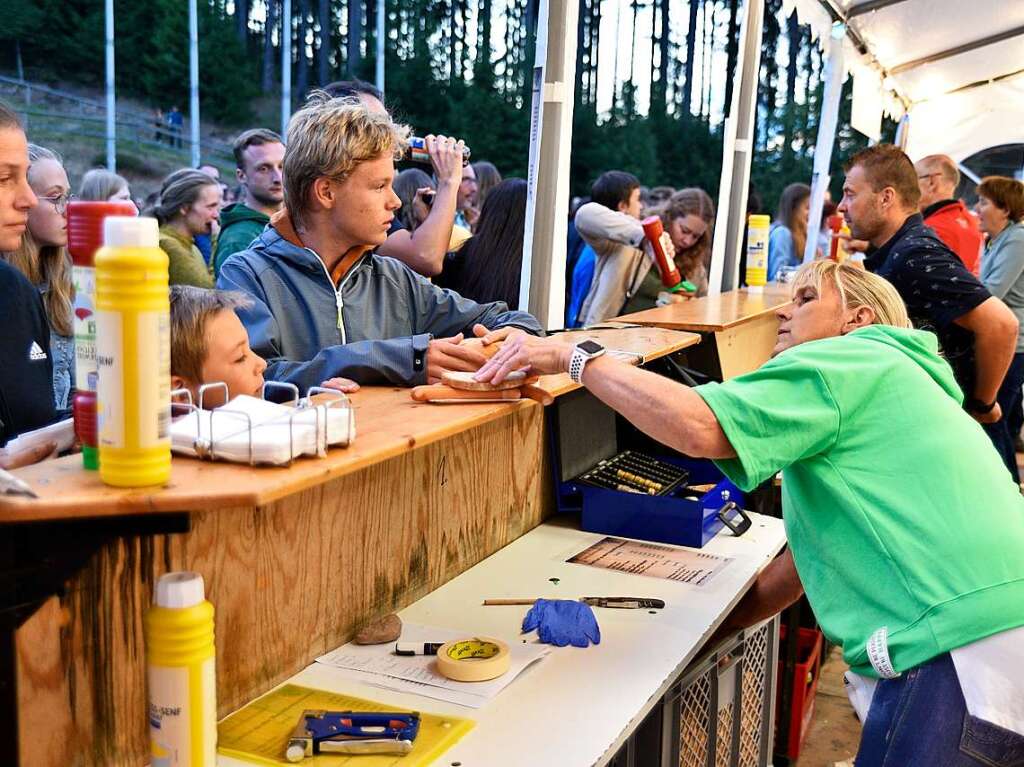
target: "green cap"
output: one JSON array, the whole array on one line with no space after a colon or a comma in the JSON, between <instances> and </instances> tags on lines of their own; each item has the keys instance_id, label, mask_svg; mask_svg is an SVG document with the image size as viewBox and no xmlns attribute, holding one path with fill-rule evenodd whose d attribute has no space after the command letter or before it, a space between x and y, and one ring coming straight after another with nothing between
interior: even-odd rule
<instances>
[{"instance_id":1,"label":"green cap","mask_svg":"<svg viewBox=\"0 0 1024 767\"><path fill-rule=\"evenodd\" d=\"M98 470L99 466L99 454L98 447L83 445L82 449L83 465L86 470Z\"/></svg>"}]
</instances>

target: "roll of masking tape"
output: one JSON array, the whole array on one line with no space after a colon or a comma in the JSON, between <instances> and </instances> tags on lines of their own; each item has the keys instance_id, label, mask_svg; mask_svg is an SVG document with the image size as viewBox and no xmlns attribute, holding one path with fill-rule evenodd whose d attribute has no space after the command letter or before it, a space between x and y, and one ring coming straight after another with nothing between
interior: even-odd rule
<instances>
[{"instance_id":1,"label":"roll of masking tape","mask_svg":"<svg viewBox=\"0 0 1024 767\"><path fill-rule=\"evenodd\" d=\"M439 673L452 680L463 682L474 682L491 680L509 671L511 658L508 645L497 639L482 637L475 637L447 642L438 649L436 661Z\"/></svg>"}]
</instances>

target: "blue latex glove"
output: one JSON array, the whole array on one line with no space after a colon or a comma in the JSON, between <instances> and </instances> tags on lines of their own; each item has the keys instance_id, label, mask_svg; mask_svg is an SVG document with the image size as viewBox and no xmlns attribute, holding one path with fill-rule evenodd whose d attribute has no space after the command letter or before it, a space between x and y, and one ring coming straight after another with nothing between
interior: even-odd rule
<instances>
[{"instance_id":1,"label":"blue latex glove","mask_svg":"<svg viewBox=\"0 0 1024 767\"><path fill-rule=\"evenodd\" d=\"M571 644L577 647L586 647L591 643L600 644L600 630L591 607L583 602L571 600L558 600L538 599L525 617L522 626L523 634L536 629L541 642L561 647Z\"/></svg>"}]
</instances>

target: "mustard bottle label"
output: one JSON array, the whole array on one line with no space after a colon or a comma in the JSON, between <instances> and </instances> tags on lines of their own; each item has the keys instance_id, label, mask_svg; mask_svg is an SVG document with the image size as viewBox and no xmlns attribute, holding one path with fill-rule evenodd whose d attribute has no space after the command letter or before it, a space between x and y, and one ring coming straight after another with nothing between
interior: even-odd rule
<instances>
[{"instance_id":1,"label":"mustard bottle label","mask_svg":"<svg viewBox=\"0 0 1024 767\"><path fill-rule=\"evenodd\" d=\"M96 315L97 338L96 357L98 376L97 422L99 446L121 448L125 447L125 418L124 409L122 320L119 312L99 311Z\"/></svg>"},{"instance_id":2,"label":"mustard bottle label","mask_svg":"<svg viewBox=\"0 0 1024 767\"><path fill-rule=\"evenodd\" d=\"M140 448L157 447L169 439L170 411L170 338L169 315L165 312L153 312L139 315L140 324L145 323L146 327L140 327L138 347L139 368L143 370L153 367L157 370L156 380L152 382L152 386L140 387ZM156 345L151 343L155 337Z\"/></svg>"},{"instance_id":3,"label":"mustard bottle label","mask_svg":"<svg viewBox=\"0 0 1024 767\"><path fill-rule=\"evenodd\" d=\"M149 666L147 675L149 692L149 720L151 743L151 767L216 767L216 716L214 659L210 658L200 664L180 667Z\"/></svg>"},{"instance_id":4,"label":"mustard bottle label","mask_svg":"<svg viewBox=\"0 0 1024 767\"><path fill-rule=\"evenodd\" d=\"M130 316L134 326L135 349L124 348L127 340L121 313L102 310L97 313L97 363L99 375L97 412L100 446L112 448L154 448L166 443L169 437L170 411L169 316L164 312L140 312ZM126 441L126 419L125 385L126 377L133 393L137 420L136 444L128 445ZM155 378L147 381L139 380L140 370L157 370ZM130 365L126 371L126 354Z\"/></svg>"},{"instance_id":5,"label":"mustard bottle label","mask_svg":"<svg viewBox=\"0 0 1024 767\"><path fill-rule=\"evenodd\" d=\"M747 265L746 282L750 285L765 285L767 276L767 255L768 244L766 234L763 230L756 230L752 227L748 232Z\"/></svg>"}]
</instances>

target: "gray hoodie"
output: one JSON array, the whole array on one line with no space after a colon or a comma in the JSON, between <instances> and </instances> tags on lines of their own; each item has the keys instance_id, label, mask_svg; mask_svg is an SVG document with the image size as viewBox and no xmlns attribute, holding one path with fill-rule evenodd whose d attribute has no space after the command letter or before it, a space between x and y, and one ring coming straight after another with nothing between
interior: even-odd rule
<instances>
[{"instance_id":1,"label":"gray hoodie","mask_svg":"<svg viewBox=\"0 0 1024 767\"><path fill-rule=\"evenodd\" d=\"M247 331L252 350L267 359L266 379L294 383L303 391L335 376L344 376L363 384L388 383L405 386L426 383L426 351L431 337L449 337L461 332L470 333L477 322L491 329L513 325L538 336L544 332L535 318L525 312L509 311L505 303L478 304L451 291L439 288L398 261L368 253L360 258L341 279L337 289L317 253L287 240L272 222L249 248L232 256L222 265L217 282L217 288L242 292L252 299L253 307L237 311Z\"/></svg>"}]
</instances>

